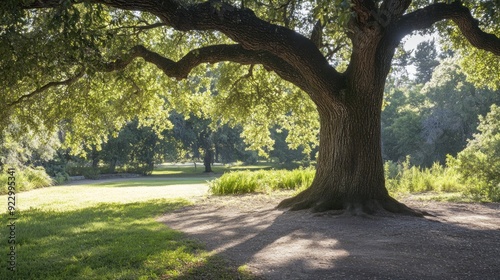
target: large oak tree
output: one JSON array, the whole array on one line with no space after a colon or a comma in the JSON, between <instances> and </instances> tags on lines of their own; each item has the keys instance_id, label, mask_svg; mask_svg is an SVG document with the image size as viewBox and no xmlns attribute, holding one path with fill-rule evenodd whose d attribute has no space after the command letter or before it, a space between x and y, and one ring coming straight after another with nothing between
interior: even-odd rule
<instances>
[{"instance_id":1,"label":"large oak tree","mask_svg":"<svg viewBox=\"0 0 500 280\"><path fill-rule=\"evenodd\" d=\"M390 197L385 187L381 147L380 122L384 88L395 51L404 37L415 31L428 29L439 23L439 28L461 45L468 47L456 38L464 38L498 66L499 47L497 6L491 1L478 1L474 3L400 0L305 1L295 0L258 1L110 0L68 1L52 0L4 1L2 8L3 23L0 33L4 50L2 71L10 74L2 86L8 89L1 101L10 106L2 112L4 118L16 114L27 123L41 121L61 125L57 118L63 116L65 126L72 123L77 115L97 123L130 117L135 114L147 116L155 111L153 103L163 100L170 105L181 93L171 92L158 99L143 90L145 84L174 87L171 79L167 84L156 76L147 74L152 64L167 76L180 81L203 75L200 65L228 62L246 66L248 73L239 75L219 69L233 83L225 83L229 89L240 93L226 98L239 106L234 111L246 111L245 104L272 108L272 103L282 101L294 108L300 108L301 98L294 98L290 87L283 88L283 98L278 98L280 82L252 81L252 93L242 93L238 83L265 70L294 85L309 97L319 114L320 144L316 175L311 187L292 198L284 200L280 205L295 210L311 208L315 211L346 210L355 213L372 213L382 209L398 213L419 214ZM33 99L43 107L36 121L26 110L38 110ZM126 90L115 92L116 82ZM91 109L80 107L82 103L92 103ZM112 79L105 73L119 73ZM279 88L275 90L264 90L263 86ZM93 130L83 130L83 134L93 134ZM80 110L86 110L89 114L81 116ZM54 94L49 96L43 93L52 90Z\"/></svg>"}]
</instances>

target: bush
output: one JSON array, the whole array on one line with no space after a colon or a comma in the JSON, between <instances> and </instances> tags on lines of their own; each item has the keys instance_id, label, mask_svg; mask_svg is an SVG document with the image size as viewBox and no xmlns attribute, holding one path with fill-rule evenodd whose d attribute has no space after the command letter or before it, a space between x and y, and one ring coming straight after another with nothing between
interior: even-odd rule
<instances>
[{"instance_id":1,"label":"bush","mask_svg":"<svg viewBox=\"0 0 500 280\"><path fill-rule=\"evenodd\" d=\"M23 167L21 168L15 168L16 188L16 192L24 191L51 186L54 183L50 176L48 175L42 167L38 167L34 168L30 167ZM0 175L0 194L8 194L8 186L7 184L9 175L4 171L9 168L4 166L4 170Z\"/></svg>"},{"instance_id":2,"label":"bush","mask_svg":"<svg viewBox=\"0 0 500 280\"><path fill-rule=\"evenodd\" d=\"M53 179L55 184L61 184L70 180L70 176L67 173L63 172L65 173L58 172Z\"/></svg>"},{"instance_id":3,"label":"bush","mask_svg":"<svg viewBox=\"0 0 500 280\"><path fill-rule=\"evenodd\" d=\"M461 180L466 186L465 194L470 196L473 200L488 201L500 201L500 160L491 158L487 155L480 151L473 151L469 149L466 149L457 155L457 158L448 158L449 164L459 175Z\"/></svg>"},{"instance_id":4,"label":"bush","mask_svg":"<svg viewBox=\"0 0 500 280\"><path fill-rule=\"evenodd\" d=\"M462 180L467 186L467 193L476 199L483 200L500 201L500 107L493 105L490 112L484 117L480 116L480 123L478 127L480 133L474 135L474 139L470 140L466 148L458 154L456 158L448 157L449 165L459 173Z\"/></svg>"},{"instance_id":5,"label":"bush","mask_svg":"<svg viewBox=\"0 0 500 280\"><path fill-rule=\"evenodd\" d=\"M311 168L305 169L296 169L291 171L285 170L276 170L242 171L230 172L223 175L221 177L210 182L210 191L216 195L242 194L246 193L263 192L268 192L276 190L285 189L289 190L303 188L310 186L314 178L315 170Z\"/></svg>"},{"instance_id":6,"label":"bush","mask_svg":"<svg viewBox=\"0 0 500 280\"><path fill-rule=\"evenodd\" d=\"M99 169L99 168L88 167L85 167L81 168L81 173L86 179L90 179L94 180L99 179L100 173L101 173Z\"/></svg>"}]
</instances>

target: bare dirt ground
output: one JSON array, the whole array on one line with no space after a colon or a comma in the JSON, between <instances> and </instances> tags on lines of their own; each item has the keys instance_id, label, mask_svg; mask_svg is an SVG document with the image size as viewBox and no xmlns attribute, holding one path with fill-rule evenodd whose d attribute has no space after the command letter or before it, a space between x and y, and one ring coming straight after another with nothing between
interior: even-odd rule
<instances>
[{"instance_id":1,"label":"bare dirt ground","mask_svg":"<svg viewBox=\"0 0 500 280\"><path fill-rule=\"evenodd\" d=\"M389 215L370 217L337 216L328 214L317 215L306 211L291 212L274 209L278 202L290 192L278 196L250 195L231 197L211 197L200 199L197 204L162 216L159 220L171 228L183 231L189 236L206 244L206 248L227 259L235 266L245 265L250 272L265 279L479 279L500 279L500 203L483 204L424 202L408 199L404 201L408 206L426 211L436 217L419 218Z\"/></svg>"}]
</instances>

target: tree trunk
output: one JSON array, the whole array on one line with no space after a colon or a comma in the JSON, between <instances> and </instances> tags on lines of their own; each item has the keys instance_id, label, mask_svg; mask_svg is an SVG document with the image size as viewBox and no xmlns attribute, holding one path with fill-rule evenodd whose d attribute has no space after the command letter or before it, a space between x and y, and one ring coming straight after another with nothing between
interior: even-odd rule
<instances>
[{"instance_id":1,"label":"tree trunk","mask_svg":"<svg viewBox=\"0 0 500 280\"><path fill-rule=\"evenodd\" d=\"M112 160L111 158L109 172L111 173L115 173L117 163L117 159L113 158Z\"/></svg>"},{"instance_id":2,"label":"tree trunk","mask_svg":"<svg viewBox=\"0 0 500 280\"><path fill-rule=\"evenodd\" d=\"M91 156L92 162L92 167L93 169L97 169L98 168L99 160L99 154L95 146L93 147L92 148Z\"/></svg>"},{"instance_id":3,"label":"tree trunk","mask_svg":"<svg viewBox=\"0 0 500 280\"><path fill-rule=\"evenodd\" d=\"M213 172L212 170L213 152L211 149L207 149L205 150L204 163L205 169L205 173Z\"/></svg>"},{"instance_id":4,"label":"tree trunk","mask_svg":"<svg viewBox=\"0 0 500 280\"><path fill-rule=\"evenodd\" d=\"M384 172L381 148L381 126L380 122L381 114L380 102L369 98L362 100L348 100L342 105L325 101L318 108L321 123L319 154L315 179L310 187L294 197L282 201L278 207L296 210L311 208L316 212L332 210L344 210L356 215L364 213L371 214L383 209L392 212L421 215L390 197L385 186Z\"/></svg>"}]
</instances>

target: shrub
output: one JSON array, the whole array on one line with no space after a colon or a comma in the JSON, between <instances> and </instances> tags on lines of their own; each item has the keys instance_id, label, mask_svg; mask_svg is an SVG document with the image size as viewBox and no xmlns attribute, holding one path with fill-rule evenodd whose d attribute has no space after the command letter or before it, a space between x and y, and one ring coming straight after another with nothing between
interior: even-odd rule
<instances>
[{"instance_id":1,"label":"shrub","mask_svg":"<svg viewBox=\"0 0 500 280\"><path fill-rule=\"evenodd\" d=\"M99 168L87 167L82 167L81 169L81 173L86 179L90 179L94 180L99 179L100 173L100 172Z\"/></svg>"},{"instance_id":2,"label":"shrub","mask_svg":"<svg viewBox=\"0 0 500 280\"><path fill-rule=\"evenodd\" d=\"M467 186L467 193L477 199L495 201L500 201L500 107L492 104L491 111L485 116L479 116L480 122L478 127L479 133L474 135L474 139L470 140L466 148L458 154L456 158L448 157L449 165L459 173L462 180Z\"/></svg>"},{"instance_id":3,"label":"shrub","mask_svg":"<svg viewBox=\"0 0 500 280\"><path fill-rule=\"evenodd\" d=\"M20 168L16 168L15 171L16 192L32 190L33 189L47 187L53 185L53 181L49 175L45 171L42 167L38 167L34 168L30 167L24 167ZM4 166L4 170L0 175L0 194L8 194L8 189L7 184L9 175L4 171L9 168Z\"/></svg>"},{"instance_id":4,"label":"shrub","mask_svg":"<svg viewBox=\"0 0 500 280\"><path fill-rule=\"evenodd\" d=\"M70 180L70 177L67 172L66 174L64 171L64 173L58 172L53 179L55 184L61 184Z\"/></svg>"},{"instance_id":5,"label":"shrub","mask_svg":"<svg viewBox=\"0 0 500 280\"><path fill-rule=\"evenodd\" d=\"M219 178L212 181L209 184L211 192L216 195L221 195L238 194L260 192L268 192L276 190L285 189L290 190L308 187L312 182L314 178L315 170L311 168L305 169L296 169L291 171L285 170L270 170L248 171L250 170L232 172L226 173Z\"/></svg>"}]
</instances>

